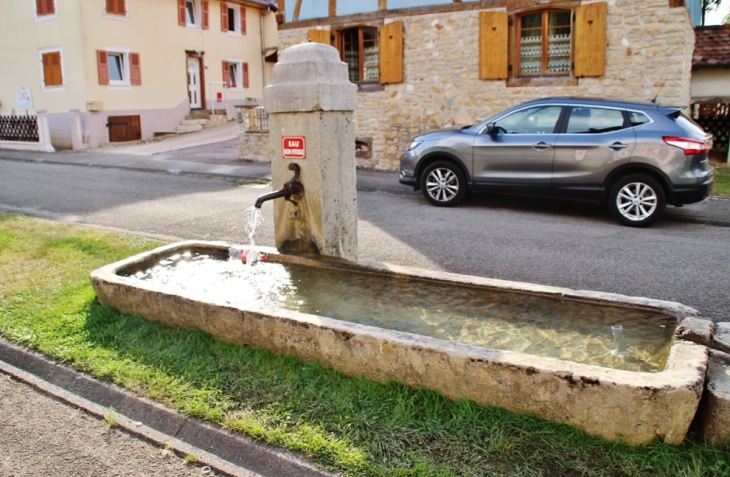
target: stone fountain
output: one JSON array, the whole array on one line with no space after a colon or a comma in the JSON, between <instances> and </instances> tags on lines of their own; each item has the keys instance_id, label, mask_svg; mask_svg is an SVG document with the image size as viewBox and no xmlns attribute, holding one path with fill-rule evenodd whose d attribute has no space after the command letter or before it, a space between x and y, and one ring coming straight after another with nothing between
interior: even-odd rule
<instances>
[{"instance_id":1,"label":"stone fountain","mask_svg":"<svg viewBox=\"0 0 730 477\"><path fill-rule=\"evenodd\" d=\"M95 270L90 276L100 301L126 313L132 313L173 326L204 330L222 340L293 356L305 361L316 361L352 376L361 376L379 382L392 380L436 390L453 399L467 398L479 404L499 406L514 412L529 413L574 426L588 433L635 444L647 444L656 439L672 444L682 442L696 413L702 394L708 359L708 347L695 342L712 324L696 317L697 311L677 303L504 281L357 262L357 214L353 112L357 105L356 87L347 79L347 68L333 47L309 42L284 50L274 70L273 83L265 92L271 127L273 192L260 198L257 205L273 200L276 248L268 254L268 261L283 267L296 267L300 276L322 271L360 275L383 284L379 291L404 282L417 289L435 286L492 297L509 307L522 301L541 300L559 312L567 307L587 306L587 314L634 312L637 316L658 315L672 328L661 367L652 371L632 371L563 360L521 352L475 345L416 333L389 325L388 306L381 295L365 297L374 306L377 302L384 311L377 314L382 326L335 318L330 312L320 315L304 309L281 307L253 296L240 302L205 291L201 279L196 287L175 287L138 278L163 263L200 258L226 263L230 244L221 242L186 242L169 245ZM476 306L476 319L488 313L493 303ZM614 327L614 336L631 333ZM686 332L689 323L701 331ZM604 331L609 338L613 330L610 325ZM555 316L567 327L566 318ZM625 354L624 343L618 349Z\"/></svg>"}]
</instances>

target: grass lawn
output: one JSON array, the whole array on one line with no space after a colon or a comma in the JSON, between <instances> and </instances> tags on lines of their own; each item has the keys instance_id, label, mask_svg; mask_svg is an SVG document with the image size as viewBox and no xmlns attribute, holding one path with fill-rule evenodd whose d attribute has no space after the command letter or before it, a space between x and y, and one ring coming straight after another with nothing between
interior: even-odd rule
<instances>
[{"instance_id":1,"label":"grass lawn","mask_svg":"<svg viewBox=\"0 0 730 477\"><path fill-rule=\"evenodd\" d=\"M730 476L730 450L713 449L692 438L680 446L656 444L640 448L604 441L568 427L463 401L451 402L435 392L411 389L396 383L382 385L348 377L318 365L217 341L205 333L173 329L99 305L87 276L93 269L160 245L146 239L74 227L25 217L0 214L0 335L102 379L109 380L186 414L303 454L325 467L350 476L657 476Z\"/></svg>"},{"instance_id":2,"label":"grass lawn","mask_svg":"<svg viewBox=\"0 0 730 477\"><path fill-rule=\"evenodd\" d=\"M715 180L712 192L714 195L718 195L726 197L730 197L730 164L725 164L723 165L715 165Z\"/></svg>"}]
</instances>

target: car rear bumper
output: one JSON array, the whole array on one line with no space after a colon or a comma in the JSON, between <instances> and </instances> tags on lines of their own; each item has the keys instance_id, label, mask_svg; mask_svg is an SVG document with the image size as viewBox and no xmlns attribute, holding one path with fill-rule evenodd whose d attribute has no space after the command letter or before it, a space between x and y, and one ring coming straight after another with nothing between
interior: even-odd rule
<instances>
[{"instance_id":1,"label":"car rear bumper","mask_svg":"<svg viewBox=\"0 0 730 477\"><path fill-rule=\"evenodd\" d=\"M708 198L712 189L713 181L711 178L710 180L701 184L686 186L685 185L675 186L672 199L673 205L679 205L696 203Z\"/></svg>"}]
</instances>

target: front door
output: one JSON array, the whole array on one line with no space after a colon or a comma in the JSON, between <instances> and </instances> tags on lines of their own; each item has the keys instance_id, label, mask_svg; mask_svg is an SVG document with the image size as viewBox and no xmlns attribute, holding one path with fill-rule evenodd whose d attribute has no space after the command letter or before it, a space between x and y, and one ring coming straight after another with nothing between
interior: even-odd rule
<instances>
[{"instance_id":1,"label":"front door","mask_svg":"<svg viewBox=\"0 0 730 477\"><path fill-rule=\"evenodd\" d=\"M190 105L190 109L199 109L202 107L201 92L201 77L200 58L189 56L187 59L188 83L188 90Z\"/></svg>"}]
</instances>

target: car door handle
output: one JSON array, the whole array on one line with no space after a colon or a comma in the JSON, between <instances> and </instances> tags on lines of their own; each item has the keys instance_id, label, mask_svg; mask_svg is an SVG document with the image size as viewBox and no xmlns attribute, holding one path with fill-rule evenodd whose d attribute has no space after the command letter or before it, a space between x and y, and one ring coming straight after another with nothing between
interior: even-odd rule
<instances>
[{"instance_id":1,"label":"car door handle","mask_svg":"<svg viewBox=\"0 0 730 477\"><path fill-rule=\"evenodd\" d=\"M616 142L612 144L608 147L616 151L618 151L626 148L630 146L627 144L622 143L618 142Z\"/></svg>"},{"instance_id":2,"label":"car door handle","mask_svg":"<svg viewBox=\"0 0 730 477\"><path fill-rule=\"evenodd\" d=\"M540 143L535 144L532 146L534 149L542 151L552 147L552 145L544 142L542 141L538 142Z\"/></svg>"}]
</instances>

